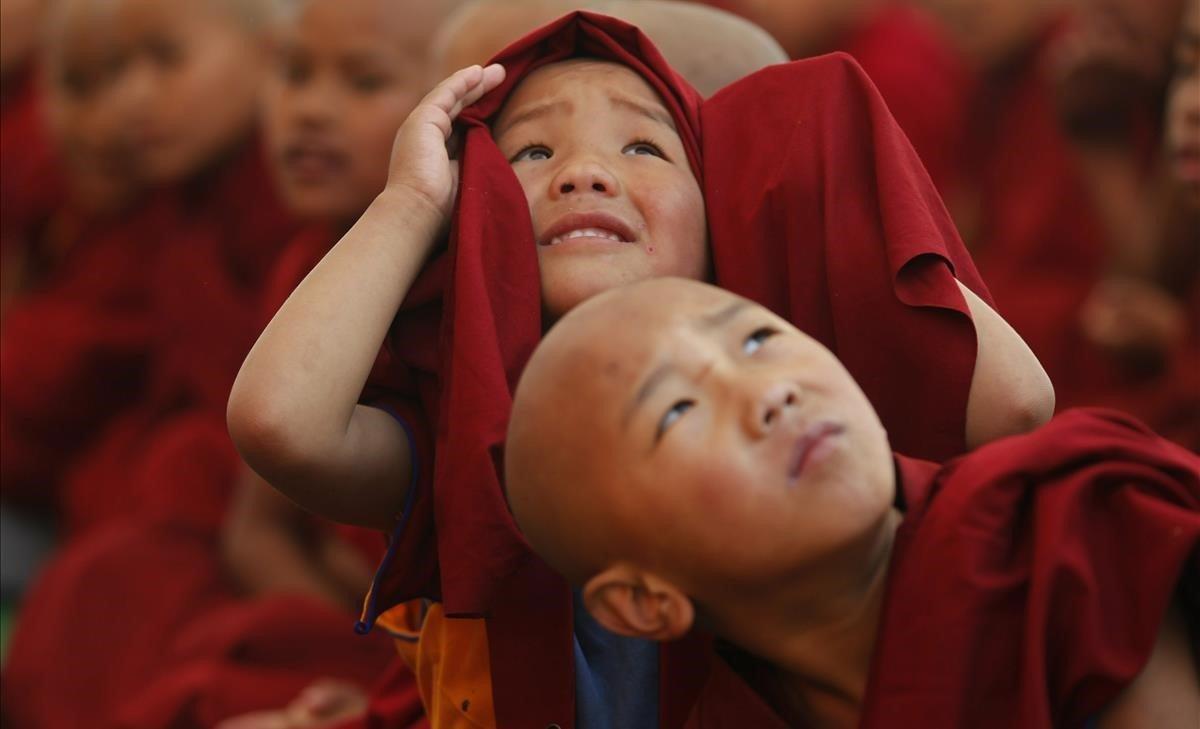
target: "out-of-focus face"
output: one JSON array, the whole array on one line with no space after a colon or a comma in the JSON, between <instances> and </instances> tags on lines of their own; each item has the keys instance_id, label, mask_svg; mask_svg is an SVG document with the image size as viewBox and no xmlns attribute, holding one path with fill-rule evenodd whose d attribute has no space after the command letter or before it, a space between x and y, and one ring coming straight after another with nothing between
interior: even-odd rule
<instances>
[{"instance_id":1,"label":"out-of-focus face","mask_svg":"<svg viewBox=\"0 0 1200 729\"><path fill-rule=\"evenodd\" d=\"M130 140L138 154L138 166L149 182L164 183L185 179L217 160L252 129L265 56L259 37L226 5L216 0L119 0L118 19L123 66L115 83Z\"/></svg>"},{"instance_id":2,"label":"out-of-focus face","mask_svg":"<svg viewBox=\"0 0 1200 729\"><path fill-rule=\"evenodd\" d=\"M920 4L942 24L951 40L976 66L985 69L1002 64L1033 41L1062 0L921 0Z\"/></svg>"},{"instance_id":3,"label":"out-of-focus face","mask_svg":"<svg viewBox=\"0 0 1200 729\"><path fill-rule=\"evenodd\" d=\"M590 296L619 285L663 275L702 279L708 270L707 231L703 198L670 115L653 89L631 69L613 63L581 60L549 65L530 74L514 92L492 128L498 146L510 161L528 199L540 266L543 306L550 317L556 318Z\"/></svg>"},{"instance_id":4,"label":"out-of-focus face","mask_svg":"<svg viewBox=\"0 0 1200 729\"><path fill-rule=\"evenodd\" d=\"M1174 49L1175 72L1170 86L1166 118L1166 150L1170 172L1177 185L1183 190L1185 198L1194 209L1200 210L1200 9L1195 2L1189 3Z\"/></svg>"},{"instance_id":5,"label":"out-of-focus face","mask_svg":"<svg viewBox=\"0 0 1200 729\"><path fill-rule=\"evenodd\" d=\"M274 70L264 88L264 116L267 141L274 173L287 205L296 213L307 218L344 220L359 215L386 184L389 156L395 133L427 86L427 38L418 34L422 29L404 9L405 3L385 0L309 0L294 18L280 29ZM418 14L417 0L407 2Z\"/></svg>"},{"instance_id":6,"label":"out-of-focus face","mask_svg":"<svg viewBox=\"0 0 1200 729\"><path fill-rule=\"evenodd\" d=\"M572 465L549 482L556 488L576 490L555 496L583 500L564 512L572 534L607 533L601 541L619 545L614 558L634 560L668 578L701 602L717 602L726 591L766 589L874 538L893 506L894 482L891 454L883 428L865 396L835 357L820 344L760 306L705 284L668 279L617 291L587 304L585 320L563 320L576 330L559 337L558 351L569 353L553 366L532 366L525 375L559 381L562 396L532 409L538 425L543 452L555 449ZM592 315L601 305L611 308L601 316ZM514 510L520 519L523 505L514 500Z\"/></svg>"},{"instance_id":7,"label":"out-of-focus face","mask_svg":"<svg viewBox=\"0 0 1200 729\"><path fill-rule=\"evenodd\" d=\"M57 6L49 24L43 56L43 71L47 116L64 164L74 205L97 213L112 210L128 200L136 186L131 153L113 91L113 82L120 64L114 36L111 4L103 0L65 0Z\"/></svg>"},{"instance_id":8,"label":"out-of-focus face","mask_svg":"<svg viewBox=\"0 0 1200 729\"><path fill-rule=\"evenodd\" d=\"M1169 49L1173 40L1185 3L1180 0L1072 0L1071 5L1076 33L1085 36L1099 62L1120 67L1133 75L1158 84L1166 74Z\"/></svg>"},{"instance_id":9,"label":"out-of-focus face","mask_svg":"<svg viewBox=\"0 0 1200 729\"><path fill-rule=\"evenodd\" d=\"M37 33L44 8L45 0L3 0L0 4L0 76L6 75L26 60L36 47Z\"/></svg>"}]
</instances>

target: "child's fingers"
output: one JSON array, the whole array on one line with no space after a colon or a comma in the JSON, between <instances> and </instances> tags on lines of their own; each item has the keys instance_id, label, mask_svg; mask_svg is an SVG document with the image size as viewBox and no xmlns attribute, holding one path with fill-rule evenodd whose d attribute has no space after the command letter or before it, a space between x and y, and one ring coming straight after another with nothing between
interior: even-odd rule
<instances>
[{"instance_id":1,"label":"child's fingers","mask_svg":"<svg viewBox=\"0 0 1200 729\"><path fill-rule=\"evenodd\" d=\"M505 69L499 64L493 64L483 69L478 81L460 98L450 114L451 119L456 118L463 109L473 104L501 83L505 76Z\"/></svg>"},{"instance_id":2,"label":"child's fingers","mask_svg":"<svg viewBox=\"0 0 1200 729\"><path fill-rule=\"evenodd\" d=\"M461 69L440 83L422 100L421 105L432 105L453 119L464 108L480 98L483 94L495 87L503 79L504 73L503 68L496 63L486 69L476 65Z\"/></svg>"}]
</instances>

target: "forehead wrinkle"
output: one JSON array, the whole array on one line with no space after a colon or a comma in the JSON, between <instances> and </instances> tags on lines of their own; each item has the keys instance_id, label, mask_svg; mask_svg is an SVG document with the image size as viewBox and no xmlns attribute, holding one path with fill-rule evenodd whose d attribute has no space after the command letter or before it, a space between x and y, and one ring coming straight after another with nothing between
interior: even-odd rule
<instances>
[{"instance_id":1,"label":"forehead wrinkle","mask_svg":"<svg viewBox=\"0 0 1200 729\"><path fill-rule=\"evenodd\" d=\"M560 111L573 112L573 105L567 100L563 99L549 102L539 103L517 112L512 116L503 120L493 133L494 138L499 138L521 124L536 120Z\"/></svg>"},{"instance_id":2,"label":"forehead wrinkle","mask_svg":"<svg viewBox=\"0 0 1200 729\"><path fill-rule=\"evenodd\" d=\"M665 126L672 132L676 133L676 127L673 118L663 109L648 105L629 97L615 94L611 94L607 97L614 108L630 110L640 115Z\"/></svg>"}]
</instances>

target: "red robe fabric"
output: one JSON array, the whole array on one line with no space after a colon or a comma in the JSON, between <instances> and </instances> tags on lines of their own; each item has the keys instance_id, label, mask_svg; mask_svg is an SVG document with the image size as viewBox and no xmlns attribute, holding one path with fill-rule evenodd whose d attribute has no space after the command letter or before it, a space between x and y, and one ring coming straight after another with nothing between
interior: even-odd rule
<instances>
[{"instance_id":1,"label":"red robe fabric","mask_svg":"<svg viewBox=\"0 0 1200 729\"><path fill-rule=\"evenodd\" d=\"M518 82L539 65L581 54L615 60L636 70L659 93L679 129L691 166L704 190L717 284L766 304L833 348L861 382L901 447L924 456L941 457L962 451L966 399L974 364L976 338L954 276L989 298L917 156L861 69L844 54L766 69L731 86L703 104L638 30L612 18L581 12L566 16L510 46L497 57L509 71L503 84L461 116L465 137L460 188L449 248L418 281L396 324L391 343L392 367L365 397L395 407L412 428L419 462L409 505L368 601L364 623L390 604L419 595L443 600L449 615L487 615L496 713L501 725L573 725L571 600L566 585L528 550L506 510L499 472L512 388L541 333L537 262L525 197L509 165L492 140L488 124ZM682 724L705 672L702 644L688 642L664 648L661 712L666 727ZM422 444L436 439L433 458Z\"/></svg>"},{"instance_id":2,"label":"red robe fabric","mask_svg":"<svg viewBox=\"0 0 1200 729\"><path fill-rule=\"evenodd\" d=\"M114 418L65 477L62 510L69 530L78 531L137 511L159 520L182 521L214 529L224 514L231 484L225 481L197 482L185 488L179 481L187 473L173 464L193 437L190 423L209 420L223 430L225 402L237 370L260 330L262 298L272 265L297 228L278 202L257 144L249 143L215 169L177 189L162 193L173 210L172 227L149 233L156 253L145 265L149 268L151 311L150 361L141 396ZM206 426L195 431L194 440L207 443ZM214 462L210 468L223 469L233 467ZM199 446L199 453L212 452L207 446Z\"/></svg>"},{"instance_id":3,"label":"red robe fabric","mask_svg":"<svg viewBox=\"0 0 1200 729\"><path fill-rule=\"evenodd\" d=\"M154 328L149 265L161 244L154 235L171 227L172 213L168 206L148 202L115 218L79 220L77 232L65 245L65 256L37 288L18 296L5 314L0 340L0 472L4 498L48 511L58 508L61 478L113 416L141 397L150 364ZM71 219L71 211L62 210L59 215Z\"/></svg>"},{"instance_id":4,"label":"red robe fabric","mask_svg":"<svg viewBox=\"0 0 1200 729\"><path fill-rule=\"evenodd\" d=\"M994 295L999 312L1023 336L1054 382L1058 410L1093 405L1120 408L1144 420L1155 430L1176 438L1189 448L1200 449L1200 380L1195 363L1200 362L1200 310L1192 299L1188 340L1157 370L1130 367L1089 341L1082 329L1080 315L1085 300L1107 271L1108 243L1076 158L1056 114L1047 57L1057 39L1052 28L1002 75L980 84L969 121L967 171L979 186L981 238L975 246L978 265Z\"/></svg>"},{"instance_id":5,"label":"red robe fabric","mask_svg":"<svg viewBox=\"0 0 1200 729\"><path fill-rule=\"evenodd\" d=\"M212 726L217 721L249 711L282 708L315 679L333 677L371 686L395 659L395 650L386 636L355 637L352 615L310 598L281 594L246 599L224 573L218 531L230 489L242 467L220 419L208 408L196 405L159 422L151 440L153 448L125 465L126 515L110 514L70 541L40 577L24 604L6 667L3 696L6 715L15 725L46 728L88 726L139 729ZM329 245L330 237L322 230L299 235L263 282L262 307L268 318ZM390 705L398 716L421 717L420 698L410 672L392 675ZM368 560L378 560L383 547L376 533L346 528L338 533L360 549ZM148 438L134 427L120 433L131 442L146 443ZM201 393L204 379L190 380ZM190 383L177 373L173 382ZM152 497L155 487L168 495Z\"/></svg>"},{"instance_id":6,"label":"red robe fabric","mask_svg":"<svg viewBox=\"0 0 1200 729\"><path fill-rule=\"evenodd\" d=\"M949 196L962 186L964 169L961 160L967 109L972 80L964 62L948 43L934 21L926 12L907 3L891 1L873 8L852 26L824 42L821 47L827 52L841 51L853 56L867 73L917 152L942 195ZM704 4L733 13L745 12L743 3L720 0L698 0Z\"/></svg>"},{"instance_id":7,"label":"red robe fabric","mask_svg":"<svg viewBox=\"0 0 1200 729\"><path fill-rule=\"evenodd\" d=\"M972 90L972 80L964 63L948 44L932 19L924 12L907 4L888 3L869 15L867 19L837 41L835 48L854 57L867 73L920 157L940 193L946 197L960 193L966 173L962 160L966 137L967 103Z\"/></svg>"},{"instance_id":8,"label":"red robe fabric","mask_svg":"<svg viewBox=\"0 0 1200 729\"><path fill-rule=\"evenodd\" d=\"M0 169L0 249L6 257L13 254L20 256L36 255L33 247L42 228L64 200L64 184L53 148L49 141L34 67L27 66L6 79L4 93L0 101Z\"/></svg>"},{"instance_id":9,"label":"red robe fabric","mask_svg":"<svg viewBox=\"0 0 1200 729\"><path fill-rule=\"evenodd\" d=\"M902 726L1008 728L1082 727L1098 715L1146 665L1169 601L1178 596L1195 642L1200 627L1200 457L1158 437L1139 422L1115 411L1079 410L1064 413L1034 433L998 441L942 466L901 459L899 472L908 507L894 545L886 596L860 724L865 729ZM699 728L745 725L768 729L788 726L726 665L719 665L687 726ZM739 696L738 714L729 713L728 696Z\"/></svg>"}]
</instances>

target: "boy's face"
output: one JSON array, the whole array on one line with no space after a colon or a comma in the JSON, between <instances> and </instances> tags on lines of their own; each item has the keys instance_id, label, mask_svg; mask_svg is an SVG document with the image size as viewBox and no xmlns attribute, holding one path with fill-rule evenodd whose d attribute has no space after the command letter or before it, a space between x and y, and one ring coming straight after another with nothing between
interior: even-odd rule
<instances>
[{"instance_id":1,"label":"boy's face","mask_svg":"<svg viewBox=\"0 0 1200 729\"><path fill-rule=\"evenodd\" d=\"M1194 2L1189 2L1185 13L1181 29L1174 47L1175 72L1170 86L1166 119L1166 144L1170 170L1173 178L1183 191L1186 200L1195 209L1200 210L1200 7Z\"/></svg>"},{"instance_id":2,"label":"boy's face","mask_svg":"<svg viewBox=\"0 0 1200 729\"><path fill-rule=\"evenodd\" d=\"M275 68L265 85L264 110L266 138L275 175L288 207L301 216L319 219L347 219L358 215L385 186L390 152L396 130L420 97L425 85L426 47L432 23L414 22L413 15L429 14L414 0L408 13L398 12L398 5L380 0L310 0L280 31Z\"/></svg>"},{"instance_id":3,"label":"boy's face","mask_svg":"<svg viewBox=\"0 0 1200 729\"><path fill-rule=\"evenodd\" d=\"M496 143L510 161L529 202L541 273L543 304L550 317L557 318L588 297L618 285L664 275L703 279L708 267L706 220L702 195L668 111L652 88L632 70L618 64L578 59L548 66L531 73L518 87L493 126Z\"/></svg>"},{"instance_id":4,"label":"boy's face","mask_svg":"<svg viewBox=\"0 0 1200 729\"><path fill-rule=\"evenodd\" d=\"M750 592L822 564L874 535L892 506L894 487L891 454L882 425L858 386L830 351L762 307L708 285L671 279L616 292L596 302L611 310L580 321L559 345L572 352L560 397L536 410L545 449L558 447L572 462L570 473L550 480L566 490L556 496L583 500L570 528L586 534L599 528L629 552L623 556L664 575L701 602L715 600L733 585Z\"/></svg>"},{"instance_id":5,"label":"boy's face","mask_svg":"<svg viewBox=\"0 0 1200 729\"><path fill-rule=\"evenodd\" d=\"M64 162L74 203L87 210L104 211L119 206L133 189L134 182L130 156L113 91L113 81L120 62L112 35L113 21L106 4L98 0L66 0L55 8L44 48L43 70L45 79L47 117Z\"/></svg>"},{"instance_id":6,"label":"boy's face","mask_svg":"<svg viewBox=\"0 0 1200 729\"><path fill-rule=\"evenodd\" d=\"M124 64L115 83L131 142L139 154L138 165L149 182L164 183L187 178L215 160L251 129L261 77L263 53L256 35L216 0L120 0L118 23Z\"/></svg>"}]
</instances>

